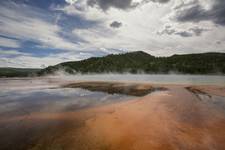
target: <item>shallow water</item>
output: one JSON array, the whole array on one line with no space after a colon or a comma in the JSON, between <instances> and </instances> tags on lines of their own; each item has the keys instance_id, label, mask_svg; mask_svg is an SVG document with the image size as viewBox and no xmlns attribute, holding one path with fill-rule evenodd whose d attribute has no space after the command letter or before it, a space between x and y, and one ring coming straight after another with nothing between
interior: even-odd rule
<instances>
[{"instance_id":1,"label":"shallow water","mask_svg":"<svg viewBox=\"0 0 225 150\"><path fill-rule=\"evenodd\" d=\"M151 75L141 74L137 75L131 74L94 74L90 75L83 75L63 76L59 76L44 78L14 78L0 79L0 117L9 116L20 115L24 115L29 114L33 112L51 112L68 111L72 111L94 106L104 104L130 99L133 97L117 94L109 94L101 92L93 92L82 89L60 88L60 85L76 81L121 81L142 82L147 83L170 84L177 84L208 85L225 85L225 76L214 76L192 75Z\"/></svg>"},{"instance_id":2,"label":"shallow water","mask_svg":"<svg viewBox=\"0 0 225 150\"><path fill-rule=\"evenodd\" d=\"M65 126L73 126L73 128L77 128L77 126L81 126L83 124L83 120L77 120L75 118L71 119L76 121L72 124L64 120L58 119L29 119L33 117L31 116L43 114L53 115L69 113L75 113L82 109L94 107L133 99L135 96L131 96L116 94L111 94L100 92L93 92L86 90L78 88L61 88L60 85L65 83L68 81L63 80L48 78L23 78L19 79L13 78L15 79L0 79L0 150L22 150L29 149L34 146L33 144L37 143L45 134L51 132L52 129L55 132L50 134L53 138L56 138L58 134L62 134L60 129ZM51 142L47 142L49 146ZM45 149L44 147L39 149Z\"/></svg>"},{"instance_id":3,"label":"shallow water","mask_svg":"<svg viewBox=\"0 0 225 150\"><path fill-rule=\"evenodd\" d=\"M133 98L132 96L123 95L117 94L109 94L101 92L92 92L87 90L76 88L61 88L56 83L55 85L51 84L47 85L48 82L44 80L37 81L37 80L27 85L26 82L30 83L28 79L27 81L21 80L8 80L5 84L0 91L0 118L28 115L32 113L44 112L53 112L51 113L57 112L74 111L79 110L83 108L93 107L94 106L101 105L127 100Z\"/></svg>"},{"instance_id":4,"label":"shallow water","mask_svg":"<svg viewBox=\"0 0 225 150\"><path fill-rule=\"evenodd\" d=\"M96 115L92 112L87 115L77 112L82 109L128 100L135 98L131 96L116 94L109 94L101 92L92 92L87 90L76 88L61 88L60 85L82 80L115 81L135 81L147 83L174 84L198 84L221 85L225 85L224 76L194 76L172 75L111 75L84 75L41 78L24 78L4 79L0 79L0 137L5 137L0 140L0 150L22 150L35 148L32 150L57 149L67 149L62 146L69 144L74 144L73 140L77 141L86 142L86 139L81 138L83 134L81 129L85 128L85 122L96 119ZM225 109L224 97L216 96L198 95L202 99L196 102L204 102L205 106L209 106L214 110ZM199 112L197 109L196 114L189 114L188 110L186 116L199 116ZM114 111L114 108L106 111L109 114ZM189 104L187 100L187 105L181 107L185 110ZM70 116L72 111L79 115ZM65 137L65 141L57 140ZM76 145L75 149L84 149L77 147ZM71 141L66 141L69 140L74 139Z\"/></svg>"},{"instance_id":5,"label":"shallow water","mask_svg":"<svg viewBox=\"0 0 225 150\"><path fill-rule=\"evenodd\" d=\"M177 75L175 74L163 75L157 74L159 75L139 74L138 75L132 74L91 74L89 75L82 75L66 76L66 78L64 79L71 80L75 80L94 81L128 81L141 82L145 82L159 84L177 84L206 85L225 85L225 76L221 75Z\"/></svg>"},{"instance_id":6,"label":"shallow water","mask_svg":"<svg viewBox=\"0 0 225 150\"><path fill-rule=\"evenodd\" d=\"M221 96L214 95L198 94L197 95L198 97L201 101L210 105L213 107L214 107L218 110L219 108L220 110L225 112L225 97Z\"/></svg>"}]
</instances>

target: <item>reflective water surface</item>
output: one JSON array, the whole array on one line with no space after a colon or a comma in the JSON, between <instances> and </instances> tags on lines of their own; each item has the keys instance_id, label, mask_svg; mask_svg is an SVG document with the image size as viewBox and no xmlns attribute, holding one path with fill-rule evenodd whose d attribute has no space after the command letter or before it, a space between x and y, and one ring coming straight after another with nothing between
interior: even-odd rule
<instances>
[{"instance_id":1,"label":"reflective water surface","mask_svg":"<svg viewBox=\"0 0 225 150\"><path fill-rule=\"evenodd\" d=\"M96 106L104 105L123 101L135 99L135 97L117 94L109 94L101 92L93 92L78 88L61 88L61 85L77 81L97 80L100 81L131 81L148 83L173 84L198 84L221 85L225 85L225 76L205 76L159 75L77 75L75 76L39 78L26 78L0 79L0 150L58 150L69 149L83 150L84 148L90 141L93 142L95 138L87 139L88 136L86 131L87 123L96 119L96 114L91 111L87 114L82 111L86 108L92 108ZM199 98L197 99L176 100L172 99L168 101L168 105L162 104L160 106L169 106L168 110L173 110L173 108L179 108L174 110L183 118L184 114L190 116L202 119L203 114L215 116L215 112L219 111L222 117L224 116L225 104L224 97L222 96L210 95L210 96L199 93L193 93ZM110 115L114 115L112 122L120 124L122 122L114 122L119 119L116 115L122 115L127 108L121 105L122 114L115 113L114 107L101 111L99 115L100 119L103 112L106 116ZM135 112L128 120L132 119L134 114L142 114L142 107L138 108L134 107L136 104L129 101L133 109L135 108ZM99 124L99 129L105 129L108 127L106 118L105 127L104 126L104 122ZM203 109L198 109L198 103L202 106L207 106L206 113L202 111ZM192 109L196 111L196 112L190 115L189 107L191 111L192 108L195 104L197 109ZM158 109L154 109L153 117L162 113L157 113ZM177 92L182 91L188 92L183 88L178 88ZM178 107L174 107L180 101L184 102ZM172 112L164 111L166 116ZM181 110L185 110L189 110L182 113L178 112ZM176 97L176 91L173 95L169 95ZM152 100L153 102L157 102L160 100ZM174 118L171 116L168 122ZM137 124L135 124L134 131L137 127ZM150 99L145 102L152 101L151 97ZM153 108L158 108L158 104ZM153 105L151 104L146 111ZM209 113L208 109L213 110ZM101 143L96 144L101 146L102 142ZM182 97L181 93L178 97ZM147 124L143 120L142 123ZM98 136L100 132L96 132ZM147 117L146 121L150 119ZM223 92L223 89L219 90ZM126 120L126 117L122 119ZM193 123L191 130L193 129ZM220 130L218 133L222 133Z\"/></svg>"},{"instance_id":2,"label":"reflective water surface","mask_svg":"<svg viewBox=\"0 0 225 150\"><path fill-rule=\"evenodd\" d=\"M129 99L132 97L130 96L115 94L109 94L101 92L93 92L86 90L81 89L59 88L38 88L40 89L12 90L8 90L0 91L0 117L11 117L21 115L28 115L33 112L56 112L73 111L94 106L116 102Z\"/></svg>"}]
</instances>

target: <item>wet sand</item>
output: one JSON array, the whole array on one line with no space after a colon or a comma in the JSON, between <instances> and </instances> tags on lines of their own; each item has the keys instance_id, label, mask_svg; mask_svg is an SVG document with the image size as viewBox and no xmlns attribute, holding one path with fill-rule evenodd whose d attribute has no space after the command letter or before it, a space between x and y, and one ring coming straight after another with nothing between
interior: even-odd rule
<instances>
[{"instance_id":1,"label":"wet sand","mask_svg":"<svg viewBox=\"0 0 225 150\"><path fill-rule=\"evenodd\" d=\"M214 86L201 86L179 85L151 85L143 84L143 87L162 87L168 90L152 92L144 96L128 101L121 102L70 112L48 113L33 113L29 115L0 119L0 137L4 137L0 142L0 149L9 150L64 150L155 150L175 150L179 149L192 150L225 150L225 110L221 105L225 103L224 93L225 93L224 87ZM215 96L219 96L220 103L213 103ZM205 102L201 94L210 95Z\"/></svg>"}]
</instances>

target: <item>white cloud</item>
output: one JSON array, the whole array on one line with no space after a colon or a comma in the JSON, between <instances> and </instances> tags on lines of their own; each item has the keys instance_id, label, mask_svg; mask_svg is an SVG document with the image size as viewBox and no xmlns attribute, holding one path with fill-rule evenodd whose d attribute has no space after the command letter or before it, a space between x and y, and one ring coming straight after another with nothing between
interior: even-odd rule
<instances>
[{"instance_id":1,"label":"white cloud","mask_svg":"<svg viewBox=\"0 0 225 150\"><path fill-rule=\"evenodd\" d=\"M0 16L1 24L0 31L3 35L17 38L22 40L25 41L27 40L34 41L45 47L52 48L70 50L74 50L78 49L78 45L68 41L61 37L60 37L58 33L62 30L61 27L49 21L47 21L39 16L44 15L37 11L33 11L31 7L22 5L18 5L14 3L10 5L13 5L14 9L11 8L6 6L7 7L0 6L0 11L1 9ZM14 46L15 48L15 43Z\"/></svg>"},{"instance_id":2,"label":"white cloud","mask_svg":"<svg viewBox=\"0 0 225 150\"><path fill-rule=\"evenodd\" d=\"M28 56L18 56L18 57L11 59L10 59L6 57L1 58L0 61L0 67L10 67L27 68L40 68L42 66L47 64L47 66L50 65L54 65L60 62L60 59L49 57L40 58L36 57Z\"/></svg>"},{"instance_id":3,"label":"white cloud","mask_svg":"<svg viewBox=\"0 0 225 150\"><path fill-rule=\"evenodd\" d=\"M19 40L10 39L2 37L0 37L0 46L5 47L15 48L19 48L20 46L20 42L17 41Z\"/></svg>"},{"instance_id":4,"label":"white cloud","mask_svg":"<svg viewBox=\"0 0 225 150\"><path fill-rule=\"evenodd\" d=\"M127 11L124 11L113 8L109 9L106 13L99 9L95 8L90 8L86 6L85 0L84 0L73 5L67 6L60 9L63 11L71 15L75 15L79 14L87 19L102 21L102 25L99 27L90 28L86 30L74 30L73 33L77 35L87 41L88 41L88 45L98 48L104 48L108 49L112 48L119 49L125 49L129 51L139 50L143 50L150 53L154 55L162 55L160 56L171 55L177 53L195 53L213 51L222 51L225 49L224 45L215 44L217 40L222 41L225 37L224 33L225 29L223 28L218 29L218 27L209 22L193 23L179 23L169 19L173 12L174 7L183 3L179 0L172 1L164 5L156 3L149 3L135 9ZM189 39L175 35L162 35L164 36L157 35L157 31L160 31L164 26L168 24L179 31L188 31L194 27L210 29L205 32L199 36L195 36L188 38ZM118 21L123 23L123 26L117 30L110 29L109 26L112 21ZM201 0L202 5L207 8L210 4ZM77 5L78 7L83 9L76 9Z\"/></svg>"},{"instance_id":5,"label":"white cloud","mask_svg":"<svg viewBox=\"0 0 225 150\"><path fill-rule=\"evenodd\" d=\"M64 1L72 5L73 4L78 0L66 0Z\"/></svg>"},{"instance_id":6,"label":"white cloud","mask_svg":"<svg viewBox=\"0 0 225 150\"><path fill-rule=\"evenodd\" d=\"M56 64L67 61L81 60L81 59L77 53L69 53L71 52L56 54L52 54L48 56L42 57L36 57L28 54L15 51L0 51L0 67L6 67L6 66L10 67L14 67L31 68L39 68L42 66L56 65ZM18 55L12 58L8 58L9 54L11 56L16 55ZM87 53L86 56L88 56Z\"/></svg>"},{"instance_id":7,"label":"white cloud","mask_svg":"<svg viewBox=\"0 0 225 150\"><path fill-rule=\"evenodd\" d=\"M88 44L93 47L111 49L109 48L121 49L125 49L129 51L144 50L152 53L158 55L155 51L159 49L164 49L162 41L158 40L155 31L159 29L162 24L161 20L157 18L162 18L169 10L165 11L164 8L158 8L158 5L151 5L149 4L137 9L130 11L122 11L117 9L113 9L113 8L109 10L105 13L100 10L96 8L86 8L85 11L80 11L73 5L65 7L65 12L71 14L77 14L77 11L79 11L79 14L83 16L87 19L94 19L102 21L101 26L96 26L93 28L78 30L74 28L73 33L77 35L83 39L89 42ZM110 28L110 24L114 21L119 21L123 23L122 27L116 30ZM160 9L163 11L156 12ZM162 7L169 7L169 5ZM85 8L85 5L81 7ZM146 15L147 17L142 18ZM70 11L67 9L70 8Z\"/></svg>"},{"instance_id":8,"label":"white cloud","mask_svg":"<svg viewBox=\"0 0 225 150\"><path fill-rule=\"evenodd\" d=\"M21 52L14 50L6 50L0 49L0 58L2 58L4 56L8 56L19 55L28 56L29 54Z\"/></svg>"}]
</instances>

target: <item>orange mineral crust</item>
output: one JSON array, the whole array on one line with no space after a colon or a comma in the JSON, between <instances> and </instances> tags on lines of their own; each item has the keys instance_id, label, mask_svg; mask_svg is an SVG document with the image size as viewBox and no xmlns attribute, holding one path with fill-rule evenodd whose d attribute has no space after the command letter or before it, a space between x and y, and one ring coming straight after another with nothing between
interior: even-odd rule
<instances>
[{"instance_id":1,"label":"orange mineral crust","mask_svg":"<svg viewBox=\"0 0 225 150\"><path fill-rule=\"evenodd\" d=\"M168 90L156 91L142 97L138 97L131 100L93 107L76 111L50 113L40 113L38 112L23 116L18 116L10 118L2 118L0 121L1 127L0 134L6 138L1 141L1 148L8 149L15 148L15 145L18 145L16 149L20 150L54 150L58 149L73 150L163 150L174 150L178 149L197 150L225 150L225 120L224 99L223 94L218 94L220 97L220 104L214 103L218 101L213 93L222 93L222 87L194 86L196 87L184 86L167 85L164 87ZM9 128L13 128L13 134L7 131ZM14 139L15 134L18 138ZM211 93L207 91L212 91Z\"/></svg>"}]
</instances>

